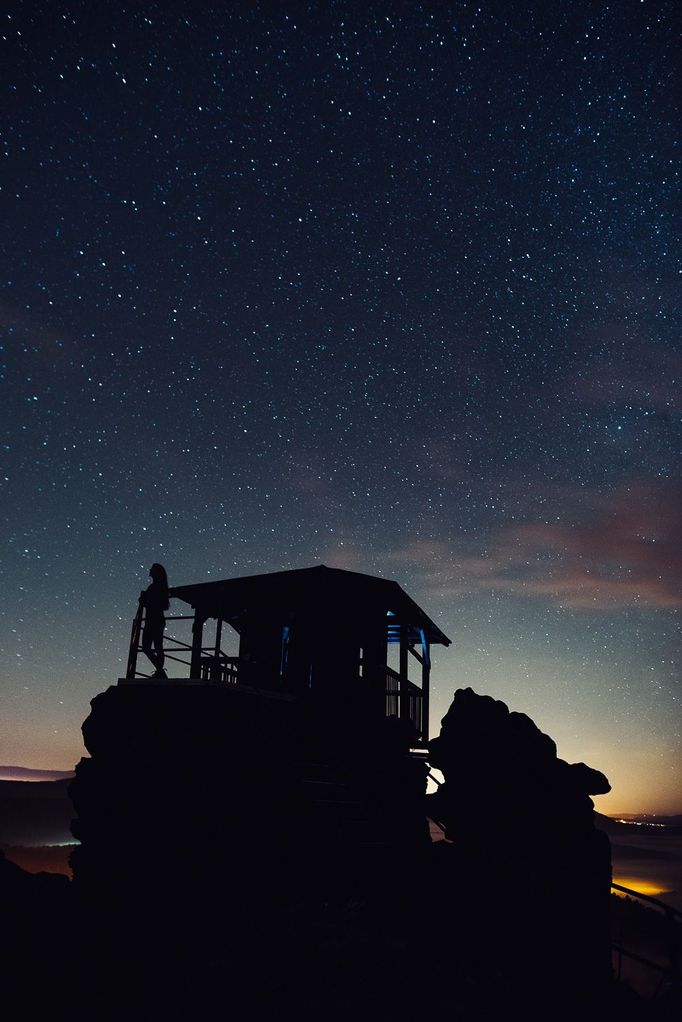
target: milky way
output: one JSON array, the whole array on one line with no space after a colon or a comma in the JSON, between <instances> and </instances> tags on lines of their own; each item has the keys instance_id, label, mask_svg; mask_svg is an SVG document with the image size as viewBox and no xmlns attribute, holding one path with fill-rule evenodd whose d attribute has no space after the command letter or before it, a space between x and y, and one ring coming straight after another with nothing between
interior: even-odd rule
<instances>
[{"instance_id":1,"label":"milky way","mask_svg":"<svg viewBox=\"0 0 682 1022\"><path fill-rule=\"evenodd\" d=\"M614 789L599 808L680 812L680 420L679 41L675 2L617 3L444 3L12 4L1 20L1 150L3 391L2 762L67 769L81 754L79 727L91 697L123 673L131 615L151 561L166 563L173 584L323 563L396 578L454 641L435 661L432 734L457 687L470 685L532 715L568 759L586 761L609 775Z\"/></svg>"}]
</instances>

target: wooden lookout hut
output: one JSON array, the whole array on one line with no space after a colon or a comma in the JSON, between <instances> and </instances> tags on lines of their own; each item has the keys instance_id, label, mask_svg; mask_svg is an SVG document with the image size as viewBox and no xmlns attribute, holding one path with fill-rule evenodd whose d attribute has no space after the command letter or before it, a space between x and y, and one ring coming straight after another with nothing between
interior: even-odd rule
<instances>
[{"instance_id":1,"label":"wooden lookout hut","mask_svg":"<svg viewBox=\"0 0 682 1022\"><path fill-rule=\"evenodd\" d=\"M166 637L166 657L189 667L189 680L241 686L294 696L310 692L326 702L351 701L357 712L380 716L397 716L412 723L421 741L427 742L431 644L450 645L450 640L396 582L364 574L322 566L174 587L169 595L189 605L193 610L191 643ZM133 629L126 681L145 678L137 669L140 615ZM221 648L227 627L239 634L239 656L227 656ZM187 616L168 620L186 620Z\"/></svg>"}]
</instances>

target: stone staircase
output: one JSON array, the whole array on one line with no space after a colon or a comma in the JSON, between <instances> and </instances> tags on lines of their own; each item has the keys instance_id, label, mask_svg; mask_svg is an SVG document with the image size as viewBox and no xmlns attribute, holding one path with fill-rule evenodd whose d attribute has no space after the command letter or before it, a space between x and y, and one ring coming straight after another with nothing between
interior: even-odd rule
<instances>
[{"instance_id":1,"label":"stone staircase","mask_svg":"<svg viewBox=\"0 0 682 1022\"><path fill-rule=\"evenodd\" d=\"M307 760L298 764L300 789L306 804L310 808L319 828L328 838L355 858L377 865L387 861L393 851L393 844L383 827L373 806L355 790L351 781L340 768L328 762Z\"/></svg>"}]
</instances>

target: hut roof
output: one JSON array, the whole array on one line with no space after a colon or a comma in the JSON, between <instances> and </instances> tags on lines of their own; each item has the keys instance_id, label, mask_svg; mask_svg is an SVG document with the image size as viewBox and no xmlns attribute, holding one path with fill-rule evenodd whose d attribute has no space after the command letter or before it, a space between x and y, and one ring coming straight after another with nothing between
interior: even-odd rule
<instances>
[{"instance_id":1,"label":"hut roof","mask_svg":"<svg viewBox=\"0 0 682 1022\"><path fill-rule=\"evenodd\" d=\"M430 643L450 645L450 640L396 582L361 573L319 565L312 567L173 587L169 594L202 611L206 617L219 617L236 625L241 615L246 611L289 610L323 606L331 612L351 612L382 611L387 615L394 614L397 620L423 630Z\"/></svg>"}]
</instances>

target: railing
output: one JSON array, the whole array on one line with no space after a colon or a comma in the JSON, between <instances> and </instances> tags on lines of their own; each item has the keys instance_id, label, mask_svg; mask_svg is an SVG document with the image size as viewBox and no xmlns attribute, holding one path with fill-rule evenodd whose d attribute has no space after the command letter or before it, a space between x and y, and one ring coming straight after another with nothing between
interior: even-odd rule
<instances>
[{"instance_id":1,"label":"railing","mask_svg":"<svg viewBox=\"0 0 682 1022\"><path fill-rule=\"evenodd\" d=\"M622 931L619 942L612 942L612 949L616 957L616 976L619 981L622 977L623 956L661 974L653 996L658 995L666 981L678 988L681 982L678 939L680 924L677 920L682 920L682 912L674 907L653 896L644 894L616 883L611 883L611 890L645 903L662 912L664 917L667 965L652 960L625 947L623 943Z\"/></svg>"},{"instance_id":2,"label":"railing","mask_svg":"<svg viewBox=\"0 0 682 1022\"><path fill-rule=\"evenodd\" d=\"M420 736L423 734L423 697L421 689L392 669L387 667L386 672L385 707L385 716L396 716L409 719Z\"/></svg>"},{"instance_id":3,"label":"railing","mask_svg":"<svg viewBox=\"0 0 682 1022\"><path fill-rule=\"evenodd\" d=\"M384 708L385 716L396 716L410 721L419 735L423 736L423 696L422 689L390 668L386 667ZM199 676L200 680L236 684L239 679L239 658L226 655L222 650L213 645L200 647ZM140 606L132 624L130 644L126 673L126 679L151 678L151 666L147 673L137 669L138 654L143 651L141 640L143 620L143 610ZM165 660L180 664L187 668L187 678L191 675L192 661L193 645L174 636L164 633L162 647ZM180 621L195 621L192 615L171 615L165 618L167 622Z\"/></svg>"},{"instance_id":4,"label":"railing","mask_svg":"<svg viewBox=\"0 0 682 1022\"><path fill-rule=\"evenodd\" d=\"M230 684L237 684L238 678L239 657L229 657L221 651L216 654L214 648L209 648L210 655L204 656L207 648L202 648L202 655L200 663L200 675L203 680L217 681Z\"/></svg>"},{"instance_id":5,"label":"railing","mask_svg":"<svg viewBox=\"0 0 682 1022\"><path fill-rule=\"evenodd\" d=\"M200 675L202 680L218 681L234 684L238 681L238 658L228 656L221 650L212 646L201 646ZM143 620L143 612L141 607L137 613L132 625L130 646L126 674L126 678L149 678L152 674L137 670L138 654L142 652L141 635ZM162 647L165 659L187 666L187 676L190 677L192 645L171 635L164 634ZM195 620L191 615L172 615L166 617L166 622L174 621ZM189 660L178 654L189 655Z\"/></svg>"}]
</instances>

